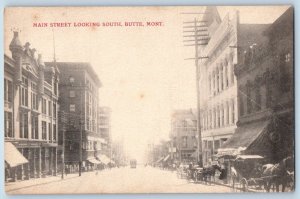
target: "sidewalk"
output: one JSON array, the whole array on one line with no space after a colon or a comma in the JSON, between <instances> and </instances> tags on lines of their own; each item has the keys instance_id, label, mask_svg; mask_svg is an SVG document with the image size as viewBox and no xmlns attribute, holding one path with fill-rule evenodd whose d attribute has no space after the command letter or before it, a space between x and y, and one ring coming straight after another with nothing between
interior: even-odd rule
<instances>
[{"instance_id":1,"label":"sidewalk","mask_svg":"<svg viewBox=\"0 0 300 199\"><path fill-rule=\"evenodd\" d=\"M27 180L18 181L14 182L6 182L5 185L5 191L7 192L23 188L25 188L38 185L51 183L69 179L79 177L78 173L71 173L73 174L64 175L64 179L61 178L61 174L60 174L56 176L50 176L43 178L34 178ZM82 173L82 175L85 175L85 173Z\"/></svg>"}]
</instances>

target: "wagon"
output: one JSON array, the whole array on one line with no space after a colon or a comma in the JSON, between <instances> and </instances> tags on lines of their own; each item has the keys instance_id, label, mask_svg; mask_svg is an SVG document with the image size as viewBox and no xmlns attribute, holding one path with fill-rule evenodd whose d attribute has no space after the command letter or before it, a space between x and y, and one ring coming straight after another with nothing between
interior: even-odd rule
<instances>
[{"instance_id":1,"label":"wagon","mask_svg":"<svg viewBox=\"0 0 300 199\"><path fill-rule=\"evenodd\" d=\"M273 176L262 176L262 164L264 160L262 156L256 155L238 155L234 161L233 162L233 166L231 169L232 182L233 188L240 188L238 189L245 192L253 190L259 191L259 190L263 191L263 187L265 182L270 178L275 177Z\"/></svg>"}]
</instances>

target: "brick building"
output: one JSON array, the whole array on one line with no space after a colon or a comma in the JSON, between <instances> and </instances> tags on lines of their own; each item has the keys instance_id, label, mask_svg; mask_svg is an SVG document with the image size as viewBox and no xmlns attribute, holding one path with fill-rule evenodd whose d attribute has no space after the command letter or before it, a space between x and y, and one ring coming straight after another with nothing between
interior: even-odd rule
<instances>
[{"instance_id":1,"label":"brick building","mask_svg":"<svg viewBox=\"0 0 300 199\"><path fill-rule=\"evenodd\" d=\"M64 141L64 158L66 167L73 171L75 171L79 169L81 163L84 170L93 169L96 165L100 163L96 158L100 153L103 140L98 130L98 112L97 114L98 106L98 90L101 86L100 80L89 63L75 62L55 62L60 71L60 76L59 91L61 94L59 100L59 110L65 114L65 121L59 121L59 125L64 128L60 128L60 131L65 130L64 139L63 141L62 138L63 132L60 133L60 145ZM54 63L46 63L47 66L52 66Z\"/></svg>"},{"instance_id":2,"label":"brick building","mask_svg":"<svg viewBox=\"0 0 300 199\"><path fill-rule=\"evenodd\" d=\"M171 154L176 161L184 162L185 161L195 161L197 156L196 152L197 148L197 120L196 111L192 109L188 109L190 110L176 110L172 113L171 130L170 136L171 142L171 147L169 148L173 149Z\"/></svg>"},{"instance_id":3,"label":"brick building","mask_svg":"<svg viewBox=\"0 0 300 199\"><path fill-rule=\"evenodd\" d=\"M245 44L238 43L244 52L239 58L241 61L235 68L235 73L237 77L239 113L239 119L237 124L237 128L232 138L228 140L220 151L220 153L228 153L230 148L232 153L238 153L262 155L271 162L277 162L288 156L293 156L294 152L294 138L295 134L294 125L294 81L293 42L294 38L293 31L293 9L291 6L287 11L265 30L263 34L266 40L257 40L254 38L253 42L249 44Z\"/></svg>"},{"instance_id":4,"label":"brick building","mask_svg":"<svg viewBox=\"0 0 300 199\"><path fill-rule=\"evenodd\" d=\"M6 180L20 180L50 175L56 175L57 171L57 146L58 130L57 113L58 93L59 71L55 64L48 66L45 65L40 54L36 57L36 50L30 47L30 43L27 42L24 46L21 43L18 32L14 32L14 36L9 46L12 56L4 55L4 114L5 148L5 166Z\"/></svg>"}]
</instances>

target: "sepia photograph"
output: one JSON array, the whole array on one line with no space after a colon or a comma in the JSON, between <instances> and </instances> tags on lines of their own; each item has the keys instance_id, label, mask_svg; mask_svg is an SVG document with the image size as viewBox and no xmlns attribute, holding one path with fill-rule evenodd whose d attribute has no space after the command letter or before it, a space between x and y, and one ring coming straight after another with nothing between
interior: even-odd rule
<instances>
[{"instance_id":1,"label":"sepia photograph","mask_svg":"<svg viewBox=\"0 0 300 199\"><path fill-rule=\"evenodd\" d=\"M153 6L111 7L5 7L4 12L4 155L5 191L7 195L30 194L113 194L156 193L248 193L295 192L295 122L294 47L294 7L289 5L250 6Z\"/></svg>"}]
</instances>

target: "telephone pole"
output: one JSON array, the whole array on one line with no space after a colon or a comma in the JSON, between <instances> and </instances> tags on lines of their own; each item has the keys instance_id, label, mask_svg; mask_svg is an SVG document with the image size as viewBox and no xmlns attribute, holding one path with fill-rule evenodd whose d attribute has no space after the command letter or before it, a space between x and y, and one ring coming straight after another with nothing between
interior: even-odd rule
<instances>
[{"instance_id":1,"label":"telephone pole","mask_svg":"<svg viewBox=\"0 0 300 199\"><path fill-rule=\"evenodd\" d=\"M196 138L198 138L197 141L197 157L196 159L199 164L200 167L203 167L202 141L201 124L201 116L200 91L200 87L199 83L200 83L201 66L199 66L199 60L205 59L209 57L203 57L199 55L199 47L207 45L209 38L208 32L208 28L204 20L199 20L195 17L193 21L191 21L183 22L184 25L183 28L184 29L183 33L188 35L183 35L184 40L182 41L185 43L184 46L194 46L195 48L195 56L196 57L184 59L187 60L195 60L196 74L196 82L197 104L197 133ZM181 13L184 14L194 14L192 13ZM200 14L205 14L203 13L197 13Z\"/></svg>"}]
</instances>

